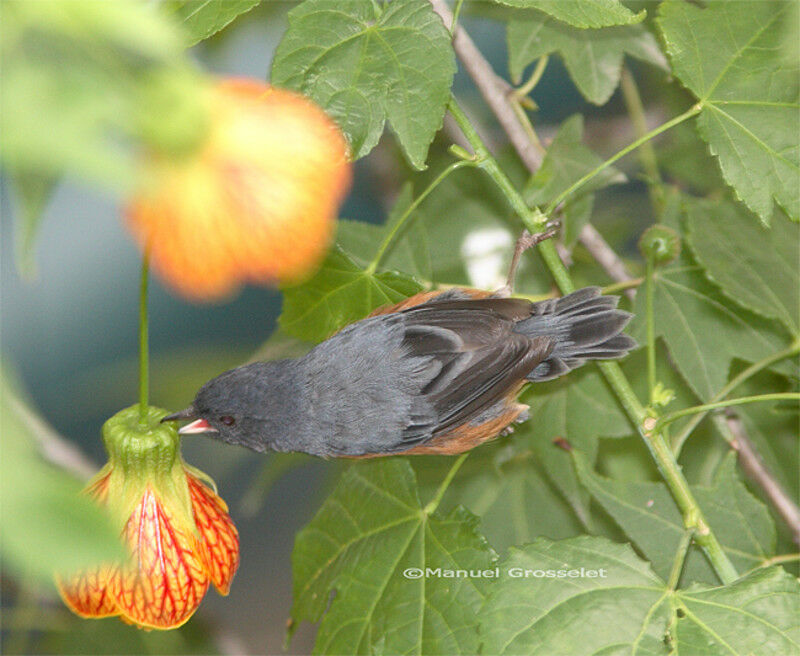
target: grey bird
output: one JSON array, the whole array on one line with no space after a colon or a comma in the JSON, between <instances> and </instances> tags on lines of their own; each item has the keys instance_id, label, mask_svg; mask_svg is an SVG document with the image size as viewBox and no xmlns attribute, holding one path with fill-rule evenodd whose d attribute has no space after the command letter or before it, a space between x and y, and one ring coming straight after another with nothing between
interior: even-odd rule
<instances>
[{"instance_id":1,"label":"grey bird","mask_svg":"<svg viewBox=\"0 0 800 656\"><path fill-rule=\"evenodd\" d=\"M454 454L466 451L509 430L512 423L526 420L528 407L516 401L523 384L557 378L591 360L621 358L637 343L622 331L632 316L616 308L619 297L602 295L597 287L587 287L561 298L534 303L518 298L497 298L487 292L465 288L422 293L347 326L299 359L252 363L227 371L204 384L189 407L162 420L193 420L180 433L206 433L222 441L259 451L302 452L324 457L362 458L403 454Z\"/></svg>"}]
</instances>

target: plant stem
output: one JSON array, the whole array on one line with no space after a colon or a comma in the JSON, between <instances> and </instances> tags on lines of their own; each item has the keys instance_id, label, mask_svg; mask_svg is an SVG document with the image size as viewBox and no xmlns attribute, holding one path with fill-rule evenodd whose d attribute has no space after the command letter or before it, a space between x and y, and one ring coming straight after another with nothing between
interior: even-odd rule
<instances>
[{"instance_id":1,"label":"plant stem","mask_svg":"<svg viewBox=\"0 0 800 656\"><path fill-rule=\"evenodd\" d=\"M451 34L454 32L458 24L458 20L462 9L463 8L464 0L457 0L456 4L454 8L452 22L450 29Z\"/></svg>"},{"instance_id":2,"label":"plant stem","mask_svg":"<svg viewBox=\"0 0 800 656\"><path fill-rule=\"evenodd\" d=\"M539 139L528 117L524 108L518 99L512 99L511 106L519 122L526 134L529 140L540 153L544 154L546 150Z\"/></svg>"},{"instance_id":3,"label":"plant stem","mask_svg":"<svg viewBox=\"0 0 800 656\"><path fill-rule=\"evenodd\" d=\"M419 206L424 199L447 177L454 171L467 166L474 166L478 163L477 160L460 160L451 164L431 182L428 186L412 203L395 223L381 243L375 255L366 270L370 274L374 272L377 268L386 251L408 218Z\"/></svg>"},{"instance_id":4,"label":"plant stem","mask_svg":"<svg viewBox=\"0 0 800 656\"><path fill-rule=\"evenodd\" d=\"M748 379L762 370L784 359L800 354L800 340L797 340L789 347L764 358L748 367L732 379L711 399L710 403L714 403L725 399L729 393ZM688 437L708 413L704 412L696 415L672 441L672 448L677 456L680 452L684 443Z\"/></svg>"},{"instance_id":5,"label":"plant stem","mask_svg":"<svg viewBox=\"0 0 800 656\"><path fill-rule=\"evenodd\" d=\"M470 453L470 451L466 451L460 455L456 461L452 465L445 478L440 485L431 501L425 507L423 512L427 515L431 515L438 507L445 493L456 474Z\"/></svg>"},{"instance_id":6,"label":"plant stem","mask_svg":"<svg viewBox=\"0 0 800 656\"><path fill-rule=\"evenodd\" d=\"M645 428L641 433L656 462L663 477L684 518L684 524L687 529L694 529L695 542L702 548L723 584L729 584L738 578L738 574L705 519L673 454L661 432Z\"/></svg>"},{"instance_id":7,"label":"plant stem","mask_svg":"<svg viewBox=\"0 0 800 656\"><path fill-rule=\"evenodd\" d=\"M648 178L647 183L651 202L656 217L660 217L666 204L663 188L656 155L651 142L643 143L639 153L640 161ZM635 131L639 137L647 134L646 116L640 95L634 78L627 66L623 66L621 76L621 88L624 102Z\"/></svg>"},{"instance_id":8,"label":"plant stem","mask_svg":"<svg viewBox=\"0 0 800 656\"><path fill-rule=\"evenodd\" d=\"M691 414L704 413L714 409L760 402L783 400L796 400L800 401L800 393L772 393L768 394L744 397L690 407L664 415L657 420L656 429L660 429L672 422L680 418Z\"/></svg>"},{"instance_id":9,"label":"plant stem","mask_svg":"<svg viewBox=\"0 0 800 656\"><path fill-rule=\"evenodd\" d=\"M677 589L683 567L691 542L694 532L693 530L687 530L682 536L680 541L669 577L667 585L670 590Z\"/></svg>"},{"instance_id":10,"label":"plant stem","mask_svg":"<svg viewBox=\"0 0 800 656\"><path fill-rule=\"evenodd\" d=\"M655 267L654 254L648 251L646 255L646 274L645 278L646 308L646 320L647 358L648 390L650 403L653 404L654 398L654 391L657 383L656 360L655 330L654 307L654 283Z\"/></svg>"},{"instance_id":11,"label":"plant stem","mask_svg":"<svg viewBox=\"0 0 800 656\"><path fill-rule=\"evenodd\" d=\"M529 95L539 82L545 70L549 60L549 55L540 57L530 79L525 83L514 91L514 96L517 98L521 98Z\"/></svg>"},{"instance_id":12,"label":"plant stem","mask_svg":"<svg viewBox=\"0 0 800 656\"><path fill-rule=\"evenodd\" d=\"M647 416L645 410L618 364L611 361L597 363L633 424L639 432L646 444L683 515L687 529L695 529L696 541L703 549L723 583L729 583L739 576L706 521L672 452L661 433L652 431L656 420ZM455 100L451 98L449 110L481 162L477 165L487 172L504 194L530 232L538 231L546 221L546 215L537 209L528 207L486 147ZM570 276L557 254L551 240L539 244L539 250L557 284L564 294L575 290ZM670 121L669 128L699 111L699 106ZM667 129L666 124L653 132L652 136ZM595 174L606 167L602 166L595 170ZM631 150L638 144L634 144L625 151Z\"/></svg>"},{"instance_id":13,"label":"plant stem","mask_svg":"<svg viewBox=\"0 0 800 656\"><path fill-rule=\"evenodd\" d=\"M640 277L638 278L632 278L608 285L603 288L603 294L613 294L620 291L637 288L646 281L644 277Z\"/></svg>"},{"instance_id":14,"label":"plant stem","mask_svg":"<svg viewBox=\"0 0 800 656\"><path fill-rule=\"evenodd\" d=\"M149 251L145 249L142 260L141 276L140 281L139 312L139 424L145 424L148 410L149 390L149 357L148 334L148 292L149 270Z\"/></svg>"},{"instance_id":15,"label":"plant stem","mask_svg":"<svg viewBox=\"0 0 800 656\"><path fill-rule=\"evenodd\" d=\"M793 553L789 554L783 554L775 556L765 560L757 566L759 568L768 567L777 564L800 561L800 553Z\"/></svg>"},{"instance_id":16,"label":"plant stem","mask_svg":"<svg viewBox=\"0 0 800 656\"><path fill-rule=\"evenodd\" d=\"M549 216L560 203L588 181L626 155L649 141L660 134L698 114L703 107L700 101L685 112L648 132L606 160L573 184L556 197L545 209L544 214Z\"/></svg>"}]
</instances>

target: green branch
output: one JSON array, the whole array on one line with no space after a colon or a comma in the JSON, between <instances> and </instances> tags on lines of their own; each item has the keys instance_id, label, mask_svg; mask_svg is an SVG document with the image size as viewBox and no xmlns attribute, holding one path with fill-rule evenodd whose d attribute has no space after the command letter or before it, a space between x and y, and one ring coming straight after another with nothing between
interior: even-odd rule
<instances>
[{"instance_id":1,"label":"green branch","mask_svg":"<svg viewBox=\"0 0 800 656\"><path fill-rule=\"evenodd\" d=\"M428 186L412 203L395 223L389 232L380 244L376 253L366 270L368 274L374 273L378 266L386 251L409 217L419 206L426 197L446 178L453 172L461 168L468 166L476 166L479 162L474 159L456 161L450 165L431 182Z\"/></svg>"},{"instance_id":2,"label":"green branch","mask_svg":"<svg viewBox=\"0 0 800 656\"><path fill-rule=\"evenodd\" d=\"M752 403L783 400L796 400L800 401L800 393L771 393L767 394L744 397L690 407L670 413L659 418L656 423L656 430L659 430L670 423L684 416L700 413L705 413L711 410L727 407Z\"/></svg>"},{"instance_id":3,"label":"green branch","mask_svg":"<svg viewBox=\"0 0 800 656\"><path fill-rule=\"evenodd\" d=\"M649 417L618 364L609 360L597 364L647 446L682 513L687 530L694 530L695 540L703 549L722 582L727 584L738 578L738 574L707 523L673 454L662 434L654 431L656 419ZM539 231L547 220L547 215L567 196L618 159L648 140L700 112L700 104L649 133L621 151L573 185L551 204L544 214L537 208L530 208L494 159L455 100L451 98L449 110L470 144L480 162L478 166L488 173L530 232ZM539 244L538 249L562 293L570 293L575 287L551 240Z\"/></svg>"}]
</instances>

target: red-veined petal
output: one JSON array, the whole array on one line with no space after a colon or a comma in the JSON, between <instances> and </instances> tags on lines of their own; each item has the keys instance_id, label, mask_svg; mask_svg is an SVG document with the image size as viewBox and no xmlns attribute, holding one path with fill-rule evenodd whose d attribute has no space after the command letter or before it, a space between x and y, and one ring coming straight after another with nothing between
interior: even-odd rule
<instances>
[{"instance_id":1,"label":"red-veined petal","mask_svg":"<svg viewBox=\"0 0 800 656\"><path fill-rule=\"evenodd\" d=\"M239 566L239 547L238 532L229 515L227 506L224 501L196 477L187 473L187 477L196 525L201 537L201 542L206 551L211 580L219 592L224 595L228 594L231 582Z\"/></svg>"},{"instance_id":2,"label":"red-veined petal","mask_svg":"<svg viewBox=\"0 0 800 656\"><path fill-rule=\"evenodd\" d=\"M174 628L185 622L195 611L206 592L209 584L205 560L199 541L189 526L178 525L168 508L161 504L153 490L148 487L140 503L133 512L124 531L125 537L132 550L131 561L119 569L111 579L110 589L115 602L124 616L138 625L155 628Z\"/></svg>"}]
</instances>

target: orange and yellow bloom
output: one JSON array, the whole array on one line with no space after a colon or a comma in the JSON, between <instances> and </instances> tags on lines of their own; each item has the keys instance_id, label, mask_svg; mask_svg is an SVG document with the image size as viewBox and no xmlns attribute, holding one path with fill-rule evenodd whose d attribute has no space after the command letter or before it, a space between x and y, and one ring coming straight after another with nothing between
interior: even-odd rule
<instances>
[{"instance_id":1,"label":"orange and yellow bloom","mask_svg":"<svg viewBox=\"0 0 800 656\"><path fill-rule=\"evenodd\" d=\"M108 508L121 524L121 534L130 551L130 557L125 563L101 563L94 569L80 572L67 578L56 578L64 602L79 616L96 618L114 616L144 628L168 629L180 626L194 613L212 583L222 595L227 594L239 563L238 533L221 498L202 479L206 476L182 461L179 451L179 439L174 426L157 423L167 413L150 407L145 424L139 423L139 406L133 406L112 417L103 427L103 435L110 461L87 486L86 492L100 504Z\"/></svg>"},{"instance_id":2,"label":"orange and yellow bloom","mask_svg":"<svg viewBox=\"0 0 800 656\"><path fill-rule=\"evenodd\" d=\"M149 251L154 270L182 295L195 300L214 299L228 295L244 282L275 284L298 282L313 272L330 244L334 231L334 220L352 179L346 139L338 127L322 110L304 96L251 80L222 80L209 91L210 132L199 151L178 159L151 154L145 159L146 184L130 202L127 211L128 225L142 248Z\"/></svg>"}]
</instances>

